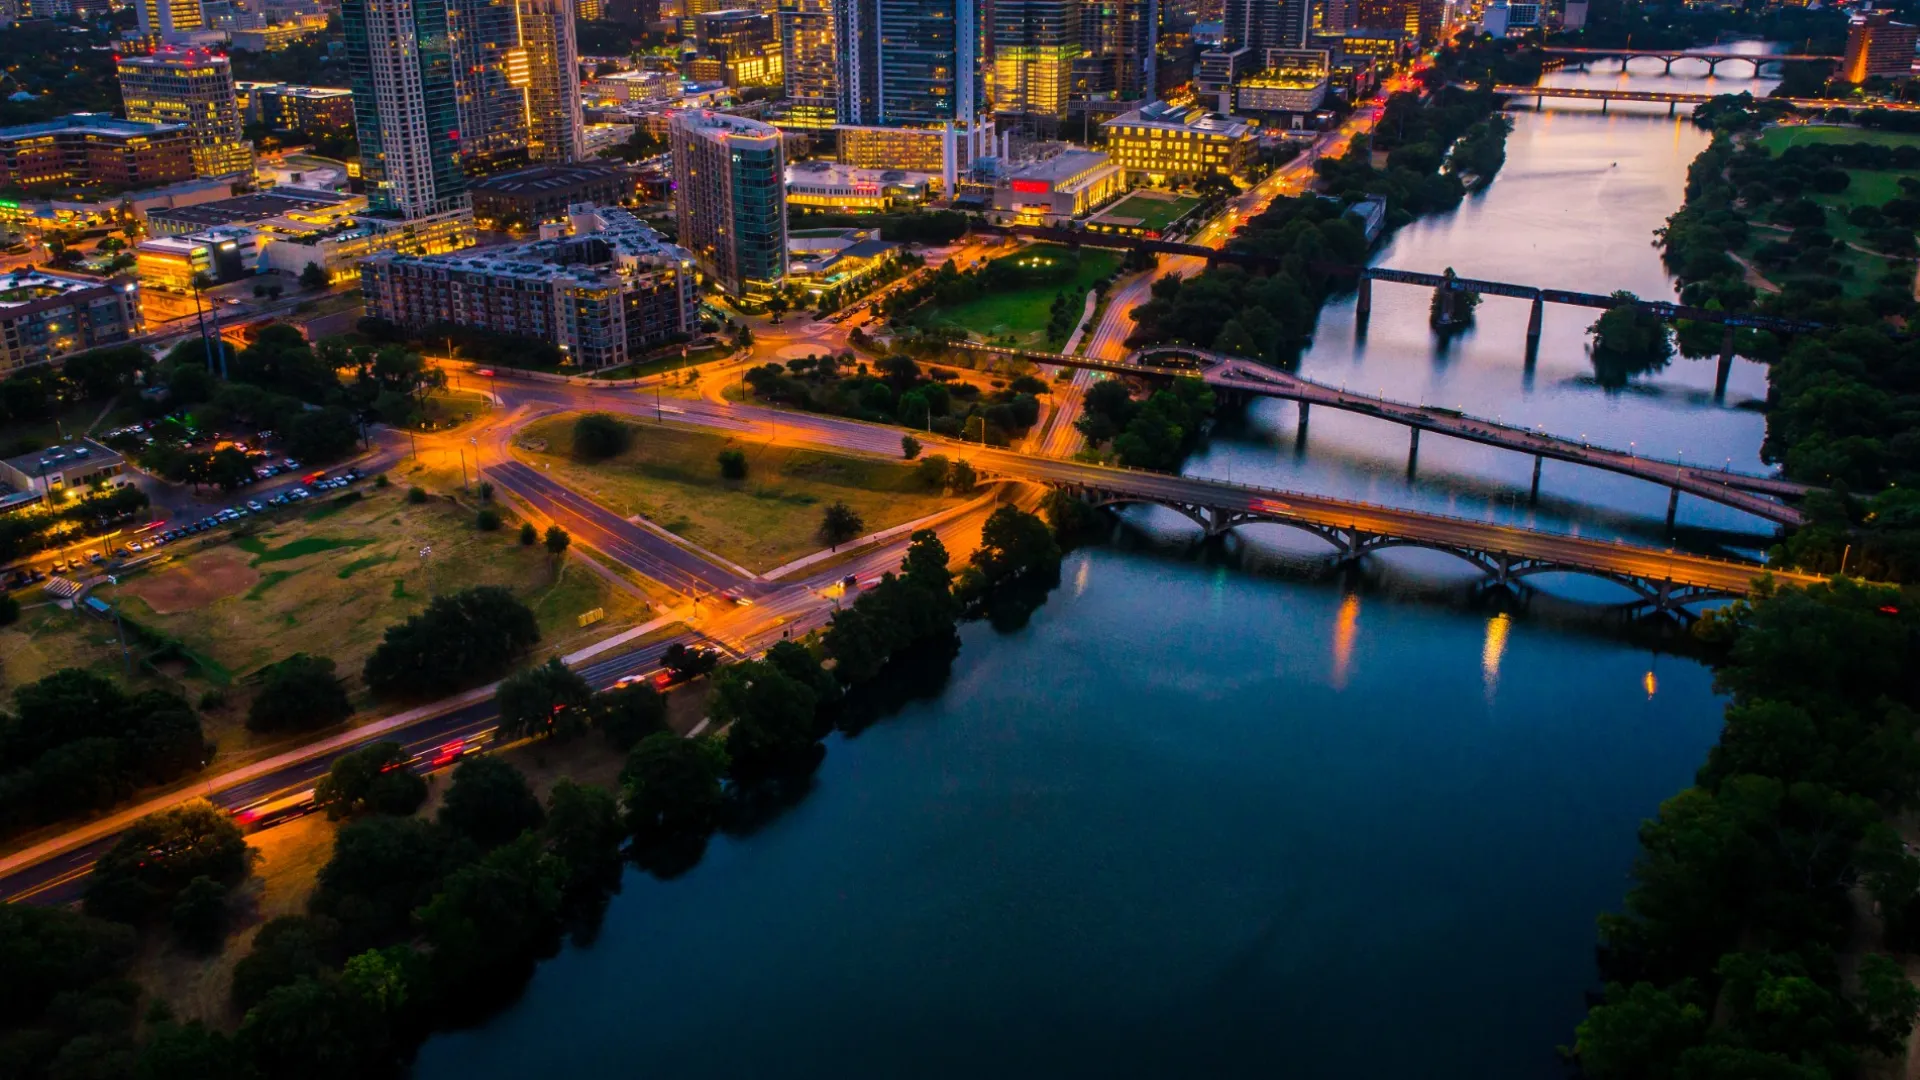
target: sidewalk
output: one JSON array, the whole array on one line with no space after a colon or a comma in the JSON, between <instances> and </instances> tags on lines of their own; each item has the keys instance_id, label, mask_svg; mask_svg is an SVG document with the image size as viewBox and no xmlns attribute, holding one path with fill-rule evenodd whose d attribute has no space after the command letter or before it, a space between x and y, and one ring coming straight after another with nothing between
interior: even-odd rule
<instances>
[{"instance_id":1,"label":"sidewalk","mask_svg":"<svg viewBox=\"0 0 1920 1080\"><path fill-rule=\"evenodd\" d=\"M836 548L824 549L774 568L761 576L766 580L776 580L801 570L893 540L924 528L930 528L944 521L974 510L999 497L999 491L988 492L969 502L942 510L930 515L852 540Z\"/></svg>"}]
</instances>

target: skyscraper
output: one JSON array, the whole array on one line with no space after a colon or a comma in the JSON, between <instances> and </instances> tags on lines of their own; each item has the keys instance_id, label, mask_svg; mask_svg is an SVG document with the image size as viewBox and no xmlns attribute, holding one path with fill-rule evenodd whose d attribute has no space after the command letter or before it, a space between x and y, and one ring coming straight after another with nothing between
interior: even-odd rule
<instances>
[{"instance_id":1,"label":"skyscraper","mask_svg":"<svg viewBox=\"0 0 1920 1080\"><path fill-rule=\"evenodd\" d=\"M992 17L993 75L994 106L998 111L1060 116L1066 109L1073 60L1081 54L1081 0L995 0Z\"/></svg>"},{"instance_id":2,"label":"skyscraper","mask_svg":"<svg viewBox=\"0 0 1920 1080\"><path fill-rule=\"evenodd\" d=\"M1121 100L1153 97L1156 78L1160 0L1081 0L1081 39L1083 55L1112 59L1114 67L1114 95Z\"/></svg>"},{"instance_id":3,"label":"skyscraper","mask_svg":"<svg viewBox=\"0 0 1920 1080\"><path fill-rule=\"evenodd\" d=\"M192 137L195 172L204 177L243 175L251 180L254 164L252 145L242 137L242 123L229 58L204 49L163 46L150 55L121 57L117 64L118 77L128 120L185 124Z\"/></svg>"},{"instance_id":4,"label":"skyscraper","mask_svg":"<svg viewBox=\"0 0 1920 1080\"><path fill-rule=\"evenodd\" d=\"M1225 0L1224 51L1245 47L1256 65L1262 60L1268 48L1298 49L1306 47L1310 21L1309 0Z\"/></svg>"},{"instance_id":5,"label":"skyscraper","mask_svg":"<svg viewBox=\"0 0 1920 1080\"><path fill-rule=\"evenodd\" d=\"M1844 58L1839 75L1844 80L1858 85L1872 78L1907 78L1912 74L1917 30L1914 26L1894 22L1890 11L1870 11L1852 17Z\"/></svg>"},{"instance_id":6,"label":"skyscraper","mask_svg":"<svg viewBox=\"0 0 1920 1080\"><path fill-rule=\"evenodd\" d=\"M730 296L767 296L784 281L787 263L784 136L773 126L742 117L700 109L674 110L669 120L674 176L674 205L681 246L691 250L703 273Z\"/></svg>"},{"instance_id":7,"label":"skyscraper","mask_svg":"<svg viewBox=\"0 0 1920 1080\"><path fill-rule=\"evenodd\" d=\"M520 0L521 33L527 68L526 101L529 131L529 156L537 161L555 163L575 161L584 156L582 111L573 0Z\"/></svg>"},{"instance_id":8,"label":"skyscraper","mask_svg":"<svg viewBox=\"0 0 1920 1080\"><path fill-rule=\"evenodd\" d=\"M836 73L834 0L784 0L778 14L779 29L783 51L785 93L790 103L790 121L801 126L829 126L835 121L836 91Z\"/></svg>"},{"instance_id":9,"label":"skyscraper","mask_svg":"<svg viewBox=\"0 0 1920 1080\"><path fill-rule=\"evenodd\" d=\"M139 0L136 4L137 23L141 36L153 42L163 41L176 34L205 27L206 21L201 0Z\"/></svg>"},{"instance_id":10,"label":"skyscraper","mask_svg":"<svg viewBox=\"0 0 1920 1080\"><path fill-rule=\"evenodd\" d=\"M517 0L449 0L447 12L448 35L457 102L458 150L468 173L480 174L523 165L528 159L529 127L526 93L528 72L526 55L520 47L520 19Z\"/></svg>"},{"instance_id":11,"label":"skyscraper","mask_svg":"<svg viewBox=\"0 0 1920 1080\"><path fill-rule=\"evenodd\" d=\"M983 38L975 0L843 0L837 7L840 54L839 118L842 123L874 125L936 125L973 120L985 95L984 70L978 62Z\"/></svg>"},{"instance_id":12,"label":"skyscraper","mask_svg":"<svg viewBox=\"0 0 1920 1080\"><path fill-rule=\"evenodd\" d=\"M466 207L465 184L459 161L459 119L449 42L446 0L343 0L341 12L361 150L361 169L370 205L375 211L416 218Z\"/></svg>"}]
</instances>

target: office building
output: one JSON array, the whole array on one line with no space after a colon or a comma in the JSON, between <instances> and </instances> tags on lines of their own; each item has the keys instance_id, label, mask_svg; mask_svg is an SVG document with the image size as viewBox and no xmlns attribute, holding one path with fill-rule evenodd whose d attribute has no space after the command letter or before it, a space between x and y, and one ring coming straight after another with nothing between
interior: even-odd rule
<instances>
[{"instance_id":1,"label":"office building","mask_svg":"<svg viewBox=\"0 0 1920 1080\"><path fill-rule=\"evenodd\" d=\"M1893 21L1892 13L1887 11L1868 11L1852 17L1839 77L1848 83L1861 84L1872 78L1904 79L1911 76L1915 58L1917 27Z\"/></svg>"},{"instance_id":2,"label":"office building","mask_svg":"<svg viewBox=\"0 0 1920 1080\"><path fill-rule=\"evenodd\" d=\"M1157 183L1172 177L1193 178L1209 175L1243 175L1252 157L1254 138L1252 125L1244 120L1208 112L1198 108L1155 101L1103 123L1110 159L1129 174L1145 176Z\"/></svg>"},{"instance_id":3,"label":"office building","mask_svg":"<svg viewBox=\"0 0 1920 1080\"><path fill-rule=\"evenodd\" d=\"M537 162L560 163L575 161L584 156L578 49L575 36L573 0L520 0L521 35L527 66L526 110L529 121L528 157Z\"/></svg>"},{"instance_id":4,"label":"office building","mask_svg":"<svg viewBox=\"0 0 1920 1080\"><path fill-rule=\"evenodd\" d=\"M993 208L1017 222L1035 224L1059 224L1087 214L1127 190L1123 168L1112 164L1107 153L1063 147L1055 143L1044 156L1032 160L999 162L994 181Z\"/></svg>"},{"instance_id":5,"label":"office building","mask_svg":"<svg viewBox=\"0 0 1920 1080\"><path fill-rule=\"evenodd\" d=\"M1155 96L1159 40L1160 0L1080 0L1082 59L1102 62L1084 66L1076 65L1076 70L1097 72L1106 84L1094 93L1108 94L1123 100Z\"/></svg>"},{"instance_id":6,"label":"office building","mask_svg":"<svg viewBox=\"0 0 1920 1080\"><path fill-rule=\"evenodd\" d=\"M1449 8L1443 0L1357 0L1355 10L1357 25L1365 29L1402 31L1410 42L1419 43L1438 42L1445 31L1445 19Z\"/></svg>"},{"instance_id":7,"label":"office building","mask_svg":"<svg viewBox=\"0 0 1920 1080\"><path fill-rule=\"evenodd\" d=\"M267 52L284 50L291 45L324 33L329 22L325 14L300 15L291 21L267 24L248 28L230 29L228 41L234 51Z\"/></svg>"},{"instance_id":8,"label":"office building","mask_svg":"<svg viewBox=\"0 0 1920 1080\"><path fill-rule=\"evenodd\" d=\"M893 169L864 168L822 161L806 161L787 166L785 179L788 205L846 212L873 212L925 203L932 185L932 176L927 173Z\"/></svg>"},{"instance_id":9,"label":"office building","mask_svg":"<svg viewBox=\"0 0 1920 1080\"><path fill-rule=\"evenodd\" d=\"M1310 21L1310 0L1225 0L1222 50L1245 48L1256 64L1264 60L1268 49L1296 49L1306 47Z\"/></svg>"},{"instance_id":10,"label":"office building","mask_svg":"<svg viewBox=\"0 0 1920 1080\"><path fill-rule=\"evenodd\" d=\"M0 377L26 366L128 339L141 333L140 297L137 283L129 279L103 279L22 268L0 276Z\"/></svg>"},{"instance_id":11,"label":"office building","mask_svg":"<svg viewBox=\"0 0 1920 1080\"><path fill-rule=\"evenodd\" d=\"M836 130L837 146L836 158L841 164L858 168L881 169L893 168L939 174L944 168L947 140L942 130L931 128L900 128L839 125Z\"/></svg>"},{"instance_id":12,"label":"office building","mask_svg":"<svg viewBox=\"0 0 1920 1080\"><path fill-rule=\"evenodd\" d=\"M773 126L745 118L701 109L675 111L669 122L675 184L674 203L680 238L709 279L730 296L765 296L782 283L786 267L785 157L782 134Z\"/></svg>"},{"instance_id":13,"label":"office building","mask_svg":"<svg viewBox=\"0 0 1920 1080\"><path fill-rule=\"evenodd\" d=\"M468 206L459 157L460 120L449 44L446 0L413 0L407 4L382 0L343 0L341 12L361 150L361 172L373 211L410 219L459 211Z\"/></svg>"},{"instance_id":14,"label":"office building","mask_svg":"<svg viewBox=\"0 0 1920 1080\"><path fill-rule=\"evenodd\" d=\"M982 50L986 43L977 0L847 0L836 5L838 123L857 126L920 127L939 130L944 134L942 176L949 191L970 161L991 151L991 124L981 116L987 98Z\"/></svg>"},{"instance_id":15,"label":"office building","mask_svg":"<svg viewBox=\"0 0 1920 1080\"><path fill-rule=\"evenodd\" d=\"M528 161L529 121L527 104L528 60L521 46L520 12L517 0L446 0L446 24L456 104L459 158L468 173L481 174L522 166Z\"/></svg>"},{"instance_id":16,"label":"office building","mask_svg":"<svg viewBox=\"0 0 1920 1080\"><path fill-rule=\"evenodd\" d=\"M1074 60L1082 54L1081 0L994 0L992 11L993 100L996 111L1058 117L1065 113Z\"/></svg>"},{"instance_id":17,"label":"office building","mask_svg":"<svg viewBox=\"0 0 1920 1080\"><path fill-rule=\"evenodd\" d=\"M366 260L359 269L369 313L414 330L445 323L540 339L558 346L570 362L588 370L616 366L641 358L651 348L682 340L698 331L698 293L693 281L693 262L686 250L669 242L625 210L584 207L571 215L575 236L429 256L382 255Z\"/></svg>"},{"instance_id":18,"label":"office building","mask_svg":"<svg viewBox=\"0 0 1920 1080\"><path fill-rule=\"evenodd\" d=\"M281 83L258 83L236 82L239 105L247 123L262 123L271 130L352 136L354 128L352 93L347 89L290 85Z\"/></svg>"},{"instance_id":19,"label":"office building","mask_svg":"<svg viewBox=\"0 0 1920 1080\"><path fill-rule=\"evenodd\" d=\"M161 124L119 119L103 113L75 113L51 120L0 129L0 185L25 188L49 185L80 187L100 186L124 189L169 184L194 177L193 139L185 124Z\"/></svg>"},{"instance_id":20,"label":"office building","mask_svg":"<svg viewBox=\"0 0 1920 1080\"><path fill-rule=\"evenodd\" d=\"M254 164L252 145L242 137L242 119L228 57L197 47L162 46L149 55L121 57L117 64L118 78L128 120L184 124L192 138L195 173L205 177L236 176L251 178Z\"/></svg>"},{"instance_id":21,"label":"office building","mask_svg":"<svg viewBox=\"0 0 1920 1080\"><path fill-rule=\"evenodd\" d=\"M1241 80L1235 91L1236 113L1264 117L1290 115L1296 119L1321 107L1329 92L1332 55L1325 49L1270 49L1262 70Z\"/></svg>"},{"instance_id":22,"label":"office building","mask_svg":"<svg viewBox=\"0 0 1920 1080\"><path fill-rule=\"evenodd\" d=\"M201 0L138 0L135 4L138 29L141 37L151 44L165 42L185 33L202 29L207 23Z\"/></svg>"},{"instance_id":23,"label":"office building","mask_svg":"<svg viewBox=\"0 0 1920 1080\"><path fill-rule=\"evenodd\" d=\"M782 86L784 79L783 49L774 17L749 9L733 8L703 13L696 20L696 44L700 51L689 72L695 81L707 81L715 76L729 87L754 86Z\"/></svg>"},{"instance_id":24,"label":"office building","mask_svg":"<svg viewBox=\"0 0 1920 1080\"><path fill-rule=\"evenodd\" d=\"M0 513L9 513L45 502L55 503L70 499L91 488L124 488L133 482L122 455L98 442L84 438L64 440L58 445L0 460ZM0 288L5 288L5 279L0 279ZM0 360L0 371L8 370Z\"/></svg>"},{"instance_id":25,"label":"office building","mask_svg":"<svg viewBox=\"0 0 1920 1080\"><path fill-rule=\"evenodd\" d=\"M790 110L785 122L795 126L817 128L830 127L836 120L836 76L834 0L785 0L777 14L782 48L784 87Z\"/></svg>"},{"instance_id":26,"label":"office building","mask_svg":"<svg viewBox=\"0 0 1920 1080\"><path fill-rule=\"evenodd\" d=\"M615 162L582 162L562 165L543 165L474 181L471 187L475 220L485 228L499 228L512 224L527 227L564 218L570 205L589 202L610 207L633 199L637 190L637 173Z\"/></svg>"}]
</instances>

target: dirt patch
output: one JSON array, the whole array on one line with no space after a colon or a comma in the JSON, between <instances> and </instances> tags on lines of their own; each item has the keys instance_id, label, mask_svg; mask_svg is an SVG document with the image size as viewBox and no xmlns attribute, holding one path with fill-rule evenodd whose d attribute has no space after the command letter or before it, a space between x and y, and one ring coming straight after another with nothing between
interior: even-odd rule
<instances>
[{"instance_id":1,"label":"dirt patch","mask_svg":"<svg viewBox=\"0 0 1920 1080\"><path fill-rule=\"evenodd\" d=\"M188 560L176 560L156 572L136 577L124 586L132 594L139 597L158 614L171 614L198 609L217 600L244 592L254 586L262 576L251 566L245 553L230 547L222 547Z\"/></svg>"}]
</instances>

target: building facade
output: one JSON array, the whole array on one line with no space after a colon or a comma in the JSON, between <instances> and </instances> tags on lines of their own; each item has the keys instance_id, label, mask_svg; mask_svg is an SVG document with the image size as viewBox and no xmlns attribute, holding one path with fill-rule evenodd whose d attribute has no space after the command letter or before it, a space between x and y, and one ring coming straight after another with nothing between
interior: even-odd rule
<instances>
[{"instance_id":1,"label":"building facade","mask_svg":"<svg viewBox=\"0 0 1920 1080\"><path fill-rule=\"evenodd\" d=\"M135 5L137 23L141 37L154 45L179 35L204 28L207 23L201 0L137 0Z\"/></svg>"},{"instance_id":2,"label":"building facade","mask_svg":"<svg viewBox=\"0 0 1920 1080\"><path fill-rule=\"evenodd\" d=\"M783 282L786 266L785 154L782 134L771 125L723 113L689 109L673 113L669 125L675 182L674 203L682 245L691 250L702 271L727 294L738 297L767 295Z\"/></svg>"},{"instance_id":3,"label":"building facade","mask_svg":"<svg viewBox=\"0 0 1920 1080\"><path fill-rule=\"evenodd\" d=\"M242 113L247 122L261 123L274 130L281 131L351 135L354 129L352 93L349 89L301 86L278 83L252 83L238 82L237 87Z\"/></svg>"},{"instance_id":4,"label":"building facade","mask_svg":"<svg viewBox=\"0 0 1920 1080\"><path fill-rule=\"evenodd\" d=\"M496 228L517 222L530 225L563 219L570 205L589 202L610 207L632 199L637 191L637 173L614 163L580 162L567 165L539 166L474 181L471 189L475 219L485 227Z\"/></svg>"},{"instance_id":5,"label":"building facade","mask_svg":"<svg viewBox=\"0 0 1920 1080\"><path fill-rule=\"evenodd\" d=\"M1893 21L1892 12L1869 11L1854 16L1850 24L1846 48L1839 76L1849 83L1859 84L1873 78L1905 79L1911 77L1915 59L1916 35L1920 35L1920 28Z\"/></svg>"},{"instance_id":6,"label":"building facade","mask_svg":"<svg viewBox=\"0 0 1920 1080\"><path fill-rule=\"evenodd\" d=\"M846 0L836 5L839 52L838 117L841 123L864 125L940 125L970 121L986 99L985 67L980 63L984 34L976 0Z\"/></svg>"},{"instance_id":7,"label":"building facade","mask_svg":"<svg viewBox=\"0 0 1920 1080\"><path fill-rule=\"evenodd\" d=\"M517 0L447 0L446 18L448 47L451 54L460 159L470 173L485 173L526 163L529 131L526 90L528 75L527 57L521 46L520 14Z\"/></svg>"},{"instance_id":8,"label":"building facade","mask_svg":"<svg viewBox=\"0 0 1920 1080\"><path fill-rule=\"evenodd\" d=\"M655 347L690 337L697 329L698 292L693 281L693 262L687 251L668 242L625 210L580 207L572 214L575 237L431 256L380 255L364 261L359 270L369 313L415 330L443 322L541 339L559 346L572 363L591 370L628 363Z\"/></svg>"},{"instance_id":9,"label":"building facade","mask_svg":"<svg viewBox=\"0 0 1920 1080\"><path fill-rule=\"evenodd\" d=\"M876 212L903 205L917 205L926 201L933 179L928 173L891 169L864 168L821 161L806 161L789 166L786 171L787 200L790 205L847 212Z\"/></svg>"},{"instance_id":10,"label":"building facade","mask_svg":"<svg viewBox=\"0 0 1920 1080\"><path fill-rule=\"evenodd\" d=\"M1055 116L1064 115L1072 82L1073 64L1082 53L1081 0L994 0L992 7L993 102L997 112Z\"/></svg>"},{"instance_id":11,"label":"building facade","mask_svg":"<svg viewBox=\"0 0 1920 1080\"><path fill-rule=\"evenodd\" d=\"M526 109L529 122L528 156L536 162L561 163L579 160L584 155L578 50L575 37L573 0L521 0L520 24L527 69Z\"/></svg>"},{"instance_id":12,"label":"building facade","mask_svg":"<svg viewBox=\"0 0 1920 1080\"><path fill-rule=\"evenodd\" d=\"M361 172L373 210L406 218L432 216L468 206L460 160L459 117L449 42L447 0L343 0L341 12L361 150Z\"/></svg>"},{"instance_id":13,"label":"building facade","mask_svg":"<svg viewBox=\"0 0 1920 1080\"><path fill-rule=\"evenodd\" d=\"M0 376L25 366L126 340L142 332L138 284L130 279L100 279L24 268L0 276Z\"/></svg>"},{"instance_id":14,"label":"building facade","mask_svg":"<svg viewBox=\"0 0 1920 1080\"><path fill-rule=\"evenodd\" d=\"M194 167L199 176L252 176L254 165L253 148L242 136L243 125L229 58L202 48L162 46L149 55L121 57L116 68L128 120L184 124L192 139Z\"/></svg>"},{"instance_id":15,"label":"building facade","mask_svg":"<svg viewBox=\"0 0 1920 1080\"><path fill-rule=\"evenodd\" d=\"M786 122L795 126L818 128L830 127L836 122L837 76L834 0L785 0L777 14L782 48L784 89L790 109Z\"/></svg>"},{"instance_id":16,"label":"building facade","mask_svg":"<svg viewBox=\"0 0 1920 1080\"><path fill-rule=\"evenodd\" d=\"M1176 177L1227 176L1244 174L1252 158L1254 139L1252 126L1244 120L1210 113L1194 107L1155 101L1106 122L1107 150L1113 162L1131 175L1141 175L1157 180Z\"/></svg>"},{"instance_id":17,"label":"building facade","mask_svg":"<svg viewBox=\"0 0 1920 1080\"><path fill-rule=\"evenodd\" d=\"M0 184L19 188L51 184L135 188L173 183L195 177L194 141L185 124L161 124L118 119L106 114L74 113L48 121L0 129Z\"/></svg>"},{"instance_id":18,"label":"building facade","mask_svg":"<svg viewBox=\"0 0 1920 1080\"><path fill-rule=\"evenodd\" d=\"M1161 11L1160 0L1080 0L1082 57L1104 61L1098 68L1109 84L1099 90L1122 100L1155 97Z\"/></svg>"},{"instance_id":19,"label":"building facade","mask_svg":"<svg viewBox=\"0 0 1920 1080\"><path fill-rule=\"evenodd\" d=\"M1310 21L1310 0L1224 0L1223 49L1245 48L1256 65L1264 60L1266 50L1275 48L1296 49L1306 47Z\"/></svg>"},{"instance_id":20,"label":"building facade","mask_svg":"<svg viewBox=\"0 0 1920 1080\"><path fill-rule=\"evenodd\" d=\"M1085 215L1127 190L1123 169L1113 164L1106 153L1076 149L1067 149L1038 160L1002 163L994 184L993 208L1019 222L1037 224L1059 224Z\"/></svg>"}]
</instances>

